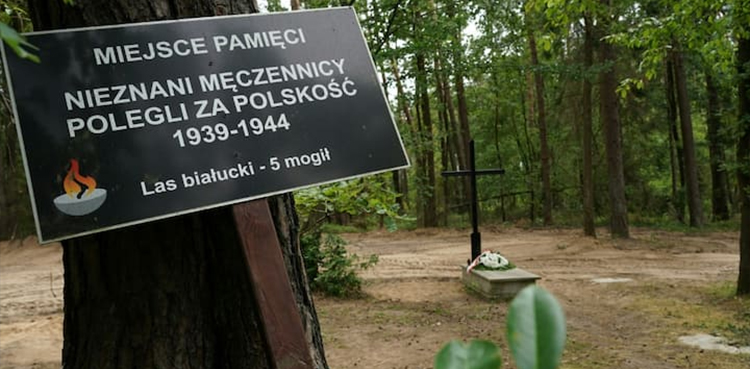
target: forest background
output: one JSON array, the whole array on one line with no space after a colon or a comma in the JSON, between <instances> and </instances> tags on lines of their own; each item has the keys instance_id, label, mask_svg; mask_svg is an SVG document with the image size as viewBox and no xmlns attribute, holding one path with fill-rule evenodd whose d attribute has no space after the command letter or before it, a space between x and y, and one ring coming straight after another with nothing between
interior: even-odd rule
<instances>
[{"instance_id":1,"label":"forest background","mask_svg":"<svg viewBox=\"0 0 750 369\"><path fill-rule=\"evenodd\" d=\"M368 0L302 0L302 8L348 5L355 6L412 164L411 169L301 191L295 196L304 227L310 232L326 221L346 226L391 228L465 226L468 222L468 181L441 178L440 172L469 168L468 141L476 141L478 168L505 168L505 175L478 178L483 221L509 223L525 226L576 226L594 237L597 226L608 226L610 236L628 238L631 225L649 225L664 228L741 229L742 269L750 270L750 204L750 123L748 102L750 1L744 0L617 1L605 0L504 0ZM21 155L7 90L3 87L0 130L0 239L16 238L35 233ZM33 30L22 1L2 1L1 21L23 31ZM286 11L280 0L268 0L268 11ZM750 293L750 271L744 282Z\"/></svg>"}]
</instances>

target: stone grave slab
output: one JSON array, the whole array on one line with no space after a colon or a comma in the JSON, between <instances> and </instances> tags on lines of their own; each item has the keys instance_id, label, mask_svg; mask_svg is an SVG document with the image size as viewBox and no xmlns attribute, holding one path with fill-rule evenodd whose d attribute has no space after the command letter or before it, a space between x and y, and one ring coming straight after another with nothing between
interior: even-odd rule
<instances>
[{"instance_id":1,"label":"stone grave slab","mask_svg":"<svg viewBox=\"0 0 750 369\"><path fill-rule=\"evenodd\" d=\"M462 281L466 287L486 298L491 299L511 300L520 290L529 285L536 284L536 281L542 277L517 267L513 269L504 271L484 270L473 269L467 273L465 265L462 269Z\"/></svg>"}]
</instances>

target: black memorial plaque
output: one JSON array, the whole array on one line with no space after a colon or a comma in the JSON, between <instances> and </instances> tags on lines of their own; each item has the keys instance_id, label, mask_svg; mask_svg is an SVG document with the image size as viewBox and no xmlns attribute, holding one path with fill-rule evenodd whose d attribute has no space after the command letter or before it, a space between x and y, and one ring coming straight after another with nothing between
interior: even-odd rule
<instances>
[{"instance_id":1,"label":"black memorial plaque","mask_svg":"<svg viewBox=\"0 0 750 369\"><path fill-rule=\"evenodd\" d=\"M409 166L408 160L383 93L354 11L350 7L325 10L209 18L32 33L25 35L39 49L40 64L21 59L4 45L3 53L15 106L39 236L42 241L58 240L243 201L310 186Z\"/></svg>"}]
</instances>

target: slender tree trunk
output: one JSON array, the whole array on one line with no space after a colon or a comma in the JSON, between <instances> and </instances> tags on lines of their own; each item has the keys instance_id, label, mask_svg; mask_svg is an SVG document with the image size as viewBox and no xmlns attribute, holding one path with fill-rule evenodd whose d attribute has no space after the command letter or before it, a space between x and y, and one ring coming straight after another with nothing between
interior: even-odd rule
<instances>
[{"instance_id":1,"label":"slender tree trunk","mask_svg":"<svg viewBox=\"0 0 750 369\"><path fill-rule=\"evenodd\" d=\"M526 144L528 148L528 154L529 160L526 169L526 173L527 185L530 193L529 214L531 223L533 224L535 220L536 199L535 196L537 182L532 173L534 173L533 166L536 161L536 153L534 152L530 137L528 130L533 124L534 118L536 115L534 105L535 105L534 92L534 82L532 73L528 72L526 75L526 93L525 100L522 95L522 103L527 105L528 112L525 120L524 129L524 133Z\"/></svg>"},{"instance_id":2,"label":"slender tree trunk","mask_svg":"<svg viewBox=\"0 0 750 369\"><path fill-rule=\"evenodd\" d=\"M432 121L430 104L427 85L427 73L424 54L419 53L416 55L417 71L417 88L419 96L421 117L420 118L421 125L419 131L421 136L422 150L422 174L424 182L424 186L421 190L423 199L423 225L426 227L437 227L437 212L436 185L434 155L434 140L432 131L433 127Z\"/></svg>"},{"instance_id":3,"label":"slender tree trunk","mask_svg":"<svg viewBox=\"0 0 750 369\"><path fill-rule=\"evenodd\" d=\"M533 191L530 182L530 175L531 162L529 148L523 144L522 137L515 120L511 120L510 123L514 134L514 138L521 160L522 168L525 180L528 188ZM527 123L526 110L525 86L519 86L519 95L521 104L522 120L521 124L525 132ZM533 203L530 209L530 217L533 222ZM513 206L516 207L516 197L513 195ZM519 78L524 78L523 72L520 71Z\"/></svg>"},{"instance_id":4,"label":"slender tree trunk","mask_svg":"<svg viewBox=\"0 0 750 369\"><path fill-rule=\"evenodd\" d=\"M494 105L493 114L494 125L493 123L494 131L494 143L497 160L497 164L499 168L504 168L504 162L501 147L501 133L500 129L502 124L502 117L500 107L500 85L496 71L494 69L491 73L492 77L494 96L495 99L493 105ZM498 186L498 193L500 197L501 222L506 222L506 207L503 181L501 179Z\"/></svg>"},{"instance_id":5,"label":"slender tree trunk","mask_svg":"<svg viewBox=\"0 0 750 369\"><path fill-rule=\"evenodd\" d=\"M616 58L613 46L607 42L600 42L599 47L599 54L600 64L605 68L600 72L599 81L600 105L600 117L602 121L607 157L608 169L610 208L611 208L610 227L612 238L629 238L629 229L627 215L627 204L625 194L624 173L621 126L618 109L617 82L615 66ZM606 31L611 22L609 15L605 15L602 24L602 29ZM609 9L611 0L600 0L602 4Z\"/></svg>"},{"instance_id":6,"label":"slender tree trunk","mask_svg":"<svg viewBox=\"0 0 750 369\"><path fill-rule=\"evenodd\" d=\"M589 16L585 16L584 64L585 72L583 83L582 107L583 111L582 121L583 131L583 182L583 226L585 235L593 237L596 237L594 219L595 215L594 208L593 158L593 128L592 105L592 86L590 73L593 65L593 46L594 38L591 19Z\"/></svg>"},{"instance_id":7,"label":"slender tree trunk","mask_svg":"<svg viewBox=\"0 0 750 369\"><path fill-rule=\"evenodd\" d=\"M670 156L672 184L672 200L675 210L675 215L678 221L685 224L685 205L684 192L685 182L683 153L677 121L677 104L675 94L674 65L670 56L666 62L666 87L667 109L667 118L669 127Z\"/></svg>"},{"instance_id":8,"label":"slender tree trunk","mask_svg":"<svg viewBox=\"0 0 750 369\"><path fill-rule=\"evenodd\" d=\"M718 88L714 82L711 69L708 66L705 71L707 99L707 116L706 120L707 128L707 138L709 146L710 165L712 184L712 215L714 220L727 220L730 216L728 204L727 182L728 182L726 169L724 167L725 162L724 147L723 141L720 133L721 125L721 108Z\"/></svg>"},{"instance_id":9,"label":"slender tree trunk","mask_svg":"<svg viewBox=\"0 0 750 369\"><path fill-rule=\"evenodd\" d=\"M290 0L290 4L291 10L298 10L301 8L300 4L300 0Z\"/></svg>"},{"instance_id":10,"label":"slender tree trunk","mask_svg":"<svg viewBox=\"0 0 750 369\"><path fill-rule=\"evenodd\" d=\"M390 100L386 71L385 65L379 62L378 67L381 74L382 86L384 93L386 96L386 101ZM401 192L400 174L399 171L391 171L391 179L392 189L395 193L400 194ZM397 196L395 200L400 209L404 209L404 198L401 196ZM397 100L400 97L396 96Z\"/></svg>"},{"instance_id":11,"label":"slender tree trunk","mask_svg":"<svg viewBox=\"0 0 750 369\"><path fill-rule=\"evenodd\" d=\"M550 155L547 136L547 128L544 91L544 80L540 68L538 58L536 40L533 29L529 26L528 35L529 46L531 57L531 64L534 69L534 79L537 109L537 124L539 129L540 147L540 166L542 183L543 217L544 225L548 226L553 223L552 216L552 198L550 178Z\"/></svg>"},{"instance_id":12,"label":"slender tree trunk","mask_svg":"<svg viewBox=\"0 0 750 369\"><path fill-rule=\"evenodd\" d=\"M192 368L199 369L272 368L269 353L242 248L231 206L73 239L63 243L63 263L65 271L65 305L63 367L79 369L142 368ZM37 30L252 12L257 10L255 1L228 1L218 5L210 1L164 0L106 1L77 0L72 7L55 0L34 0L29 2L29 13ZM297 219L291 194L268 199L290 281L307 334L308 343L317 368L327 368L317 318L304 273L298 239Z\"/></svg>"},{"instance_id":13,"label":"slender tree trunk","mask_svg":"<svg viewBox=\"0 0 750 369\"><path fill-rule=\"evenodd\" d=\"M494 131L494 143L498 165L499 168L503 168L504 166L503 162L500 142L501 138L500 130L501 122L501 114L499 105L497 102L499 99L499 94L497 94L497 88L496 91L496 96L495 94L496 101L494 105L494 125L493 123ZM504 223L506 220L505 197L503 188L504 186L502 181L500 181L498 187L498 194L500 195L501 205L501 219ZM493 81L495 77L493 72Z\"/></svg>"},{"instance_id":14,"label":"slender tree trunk","mask_svg":"<svg viewBox=\"0 0 750 369\"><path fill-rule=\"evenodd\" d=\"M417 223L418 227L425 227L425 210L427 206L425 202L429 201L426 197L429 190L426 189L427 185L427 180L425 172L426 162L424 153L425 147L423 134L421 133L422 121L421 107L417 100L415 103L415 125L414 146L416 166L415 184L416 190ZM415 95L415 99L419 100L419 97Z\"/></svg>"},{"instance_id":15,"label":"slender tree trunk","mask_svg":"<svg viewBox=\"0 0 750 369\"><path fill-rule=\"evenodd\" d=\"M440 61L440 53L438 52L433 62L437 96L439 105L438 108L438 127L444 131L440 135L440 145L441 149L440 153L441 171L447 171L455 168L452 162L453 151L451 145L451 128L449 125L449 121L446 101L444 97L444 87L442 67ZM442 208L440 212L440 216L439 223L444 226L448 224L448 213L450 200L451 187L455 187L452 183L441 179L441 201Z\"/></svg>"},{"instance_id":16,"label":"slender tree trunk","mask_svg":"<svg viewBox=\"0 0 750 369\"><path fill-rule=\"evenodd\" d=\"M738 87L739 115L739 138L736 156L737 161L740 165L737 170L738 184L740 191L741 222L740 229L740 259L737 295L750 295L750 37L746 34L738 36L738 46L737 57L739 82ZM748 19L748 8L750 1L744 1L745 18L739 17L737 19Z\"/></svg>"},{"instance_id":17,"label":"slender tree trunk","mask_svg":"<svg viewBox=\"0 0 750 369\"><path fill-rule=\"evenodd\" d=\"M456 127L456 134L457 152L460 165L462 169L468 169L470 165L469 160L469 142L472 138L470 129L468 107L465 90L464 73L464 48L462 44L462 35L461 27L456 27L456 32L451 36L450 43L452 49L454 82L456 94L458 121L456 122L453 110L453 103L449 88L447 95L447 100L450 100L449 105L453 126ZM471 197L470 182L468 177L463 177L460 181L462 184L462 201L468 204ZM455 5L453 1L447 1L446 6L448 17L455 21L456 13ZM465 210L468 212L470 206L466 205ZM445 84L449 84L447 80Z\"/></svg>"},{"instance_id":18,"label":"slender tree trunk","mask_svg":"<svg viewBox=\"0 0 750 369\"><path fill-rule=\"evenodd\" d=\"M397 99L400 112L403 114L403 118L409 130L411 137L415 137L415 131L410 107L406 96L396 60L392 58L391 63L391 68L397 88ZM408 172L405 168L401 170L397 171L395 176L394 181L398 181L399 186L398 189L401 195L398 199L400 205L402 209L406 209L408 197Z\"/></svg>"},{"instance_id":19,"label":"slender tree trunk","mask_svg":"<svg viewBox=\"0 0 750 369\"><path fill-rule=\"evenodd\" d=\"M676 88L682 138L685 169L685 178L687 193L687 200L690 217L690 227L701 227L703 224L703 217L702 204L699 187L698 172L693 134L692 122L690 104L687 87L687 79L681 51L672 51L672 57L674 65Z\"/></svg>"},{"instance_id":20,"label":"slender tree trunk","mask_svg":"<svg viewBox=\"0 0 750 369\"><path fill-rule=\"evenodd\" d=\"M458 113L459 128L458 133L459 141L459 147L460 152L459 157L461 161L462 168L469 168L469 142L471 139L471 135L469 123L468 108L465 91L463 64L463 51L461 43L461 35L459 30L458 33L454 38L453 43L453 48L454 52L453 56L455 69L454 70L454 76ZM470 197L467 192L467 199Z\"/></svg>"}]
</instances>

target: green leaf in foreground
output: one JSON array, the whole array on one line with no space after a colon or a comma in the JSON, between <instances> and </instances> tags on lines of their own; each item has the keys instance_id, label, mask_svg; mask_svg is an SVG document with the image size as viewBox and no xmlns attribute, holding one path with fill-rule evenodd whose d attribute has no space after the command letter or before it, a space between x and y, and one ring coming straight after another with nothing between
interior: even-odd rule
<instances>
[{"instance_id":1,"label":"green leaf in foreground","mask_svg":"<svg viewBox=\"0 0 750 369\"><path fill-rule=\"evenodd\" d=\"M28 59L37 63L41 62L38 56L27 51L23 46L36 50L38 48L27 42L23 36L16 32L16 30L4 23L0 22L0 36L7 45L22 59Z\"/></svg>"},{"instance_id":2,"label":"green leaf in foreground","mask_svg":"<svg viewBox=\"0 0 750 369\"><path fill-rule=\"evenodd\" d=\"M519 369L554 369L558 367L565 343L566 335L565 320L563 312L559 304L551 294L538 286L530 286L521 291L512 302L509 309L507 321L507 337L511 352Z\"/></svg>"},{"instance_id":3,"label":"green leaf in foreground","mask_svg":"<svg viewBox=\"0 0 750 369\"><path fill-rule=\"evenodd\" d=\"M436 356L434 368L437 369L500 369L502 362L499 351L496 345L488 341L478 340L471 341L468 345L454 340L445 345Z\"/></svg>"}]
</instances>

